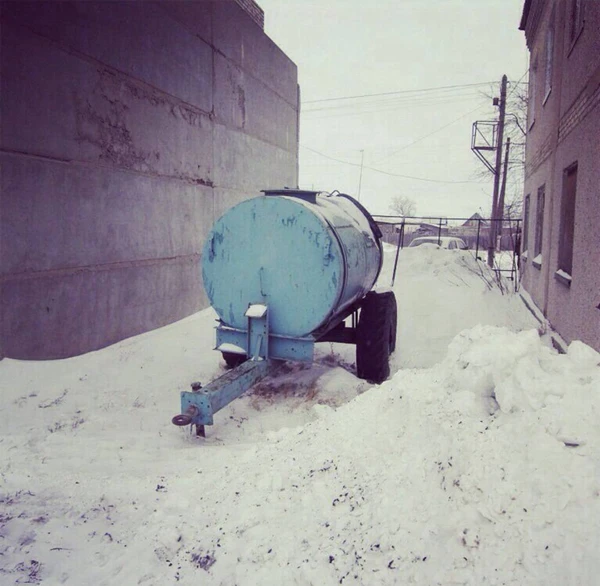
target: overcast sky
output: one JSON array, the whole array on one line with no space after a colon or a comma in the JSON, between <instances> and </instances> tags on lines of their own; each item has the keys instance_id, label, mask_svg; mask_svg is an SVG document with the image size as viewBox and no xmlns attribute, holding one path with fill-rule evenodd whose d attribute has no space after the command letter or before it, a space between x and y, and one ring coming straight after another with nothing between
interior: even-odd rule
<instances>
[{"instance_id":1,"label":"overcast sky","mask_svg":"<svg viewBox=\"0 0 600 586\"><path fill-rule=\"evenodd\" d=\"M257 0L265 12L265 31L297 65L302 98L300 142L300 187L327 190L336 189L357 196L360 182L360 200L374 213L388 213L391 199L398 194L415 200L418 215L469 216L478 211L488 214L491 206L492 178L480 180L474 175L484 168L470 149L472 121L497 118L497 110L483 94L491 92L491 81L498 96L500 76L506 73L510 82L526 81L527 57L524 35L518 28L524 0ZM364 167L360 181L361 159L364 155Z\"/></svg>"}]
</instances>

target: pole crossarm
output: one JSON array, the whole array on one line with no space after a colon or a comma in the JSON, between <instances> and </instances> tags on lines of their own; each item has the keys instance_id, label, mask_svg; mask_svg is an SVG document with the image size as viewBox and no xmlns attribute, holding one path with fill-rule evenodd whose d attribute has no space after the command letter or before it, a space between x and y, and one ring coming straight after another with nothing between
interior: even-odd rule
<instances>
[{"instance_id":1,"label":"pole crossarm","mask_svg":"<svg viewBox=\"0 0 600 586\"><path fill-rule=\"evenodd\" d=\"M488 161L485 154L487 152L496 152L498 144L498 121L475 121L472 126L471 150L490 171L495 175L496 169L492 162Z\"/></svg>"}]
</instances>

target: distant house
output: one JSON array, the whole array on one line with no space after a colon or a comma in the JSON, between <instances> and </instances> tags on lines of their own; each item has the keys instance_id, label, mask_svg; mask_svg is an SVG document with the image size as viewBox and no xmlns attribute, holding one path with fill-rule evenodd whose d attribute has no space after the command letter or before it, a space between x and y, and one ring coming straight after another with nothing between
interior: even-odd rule
<instances>
[{"instance_id":1,"label":"distant house","mask_svg":"<svg viewBox=\"0 0 600 586\"><path fill-rule=\"evenodd\" d=\"M600 351L600 11L600 2L588 0L525 0L520 27L524 31L530 55L529 88L522 246L522 284L552 325L567 342L578 339Z\"/></svg>"},{"instance_id":2,"label":"distant house","mask_svg":"<svg viewBox=\"0 0 600 586\"><path fill-rule=\"evenodd\" d=\"M440 223L434 224L436 223L420 222L418 228L414 232L415 237L420 236L430 236L428 235L436 236L447 235L448 233L447 220L443 219L440 219Z\"/></svg>"},{"instance_id":3,"label":"distant house","mask_svg":"<svg viewBox=\"0 0 600 586\"><path fill-rule=\"evenodd\" d=\"M480 223L482 228L488 226L488 222L482 218L482 217L479 213L475 213L467 220L460 227L469 228L477 228Z\"/></svg>"}]
</instances>

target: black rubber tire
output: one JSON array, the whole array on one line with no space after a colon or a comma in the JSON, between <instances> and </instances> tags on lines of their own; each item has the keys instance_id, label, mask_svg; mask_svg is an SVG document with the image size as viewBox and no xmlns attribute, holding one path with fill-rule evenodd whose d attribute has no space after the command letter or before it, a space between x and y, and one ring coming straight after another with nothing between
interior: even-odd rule
<instances>
[{"instance_id":1,"label":"black rubber tire","mask_svg":"<svg viewBox=\"0 0 600 586\"><path fill-rule=\"evenodd\" d=\"M247 356L245 355L228 352L222 352L222 355L228 369L232 369L238 367L247 360Z\"/></svg>"},{"instance_id":2,"label":"black rubber tire","mask_svg":"<svg viewBox=\"0 0 600 586\"><path fill-rule=\"evenodd\" d=\"M356 360L357 376L370 382L380 384L388 378L390 373L389 357L395 347L397 306L393 292L369 292L364 298L361 308L357 330Z\"/></svg>"},{"instance_id":3,"label":"black rubber tire","mask_svg":"<svg viewBox=\"0 0 600 586\"><path fill-rule=\"evenodd\" d=\"M390 354L394 353L396 349L397 325L397 304L396 299L393 293L391 293L392 300L390 303L392 306L391 329L390 330Z\"/></svg>"}]
</instances>

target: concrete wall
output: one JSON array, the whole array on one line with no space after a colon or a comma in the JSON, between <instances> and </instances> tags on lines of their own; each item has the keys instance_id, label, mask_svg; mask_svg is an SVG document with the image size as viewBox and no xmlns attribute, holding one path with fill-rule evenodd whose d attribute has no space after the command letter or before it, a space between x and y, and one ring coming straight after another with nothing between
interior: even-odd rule
<instances>
[{"instance_id":1,"label":"concrete wall","mask_svg":"<svg viewBox=\"0 0 600 586\"><path fill-rule=\"evenodd\" d=\"M585 25L573 43L570 38L570 2L559 0L528 0L525 5L525 31L533 65L537 60L538 68L530 71L536 88L535 119L527 135L525 194L532 194L529 221L529 255L523 266L523 285L552 324L567 342L578 339L600 351L600 273L597 269L600 258L600 111L600 3L585 2ZM570 284L557 274L564 170L574 163L578 163L572 279ZM533 245L535 237L537 190L542 185L546 185L546 198L541 263L533 263ZM555 29L553 59L552 88L548 96L543 92L546 55L546 31L553 22Z\"/></svg>"},{"instance_id":2,"label":"concrete wall","mask_svg":"<svg viewBox=\"0 0 600 586\"><path fill-rule=\"evenodd\" d=\"M296 67L236 2L194 2L1 2L1 113L0 270L1 304L0 356L19 358L59 358L86 352L177 320L208 305L200 279L200 251L213 221L227 208L265 188L297 185L298 95Z\"/></svg>"}]
</instances>

